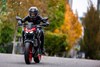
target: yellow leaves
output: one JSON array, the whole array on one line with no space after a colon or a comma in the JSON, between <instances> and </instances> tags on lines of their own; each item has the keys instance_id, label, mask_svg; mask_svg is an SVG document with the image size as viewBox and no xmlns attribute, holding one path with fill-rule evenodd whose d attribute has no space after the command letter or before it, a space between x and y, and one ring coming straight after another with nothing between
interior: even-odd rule
<instances>
[{"instance_id":1,"label":"yellow leaves","mask_svg":"<svg viewBox=\"0 0 100 67\"><path fill-rule=\"evenodd\" d=\"M67 39L69 40L67 40L69 44L69 46L70 48L74 46L74 45L81 36L82 34L82 26L78 20L78 19L73 13L69 5L70 4L66 4L66 10L65 15L65 19L63 24L60 28L60 30L56 29L53 31L56 33L60 33L60 32L65 34L69 36L68 37ZM66 49L68 49L67 46Z\"/></svg>"},{"instance_id":2,"label":"yellow leaves","mask_svg":"<svg viewBox=\"0 0 100 67\"><path fill-rule=\"evenodd\" d=\"M67 32L66 31L65 27L66 28L63 24L61 27L62 34L63 33Z\"/></svg>"},{"instance_id":3,"label":"yellow leaves","mask_svg":"<svg viewBox=\"0 0 100 67\"><path fill-rule=\"evenodd\" d=\"M62 32L63 30L65 34L66 33L69 33L67 34L68 36L68 41L70 45L74 45L77 40L78 39L79 39L82 33L82 28L80 27L82 27L79 21L78 22L78 18L75 16L70 8L70 7L67 3L66 8L65 19L64 23L61 28ZM66 31L65 33L65 30L62 29L66 29Z\"/></svg>"},{"instance_id":4,"label":"yellow leaves","mask_svg":"<svg viewBox=\"0 0 100 67\"><path fill-rule=\"evenodd\" d=\"M55 29L54 32L55 33L60 33L59 29Z\"/></svg>"}]
</instances>

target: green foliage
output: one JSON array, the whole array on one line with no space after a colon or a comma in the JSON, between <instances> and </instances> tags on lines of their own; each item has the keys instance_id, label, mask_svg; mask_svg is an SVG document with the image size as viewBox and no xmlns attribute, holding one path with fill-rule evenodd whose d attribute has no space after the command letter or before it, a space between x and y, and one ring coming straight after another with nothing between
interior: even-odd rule
<instances>
[{"instance_id":1,"label":"green foliage","mask_svg":"<svg viewBox=\"0 0 100 67\"><path fill-rule=\"evenodd\" d=\"M0 53L5 53L6 52L4 48L2 47L0 47Z\"/></svg>"},{"instance_id":2,"label":"green foliage","mask_svg":"<svg viewBox=\"0 0 100 67\"><path fill-rule=\"evenodd\" d=\"M18 27L17 34L17 36L21 36L22 34L22 27Z\"/></svg>"},{"instance_id":3,"label":"green foliage","mask_svg":"<svg viewBox=\"0 0 100 67\"><path fill-rule=\"evenodd\" d=\"M57 28L58 28L63 24L64 20L65 6L65 2L66 4L65 0L58 0L60 1L56 0L51 0L49 1L48 2L48 14L50 15L48 15L50 19L50 24L49 28L52 32L53 31Z\"/></svg>"},{"instance_id":4,"label":"green foliage","mask_svg":"<svg viewBox=\"0 0 100 67\"><path fill-rule=\"evenodd\" d=\"M10 24L2 24L5 25L1 28L0 35L0 44L7 44L8 42L12 42L13 38L13 29L8 25Z\"/></svg>"},{"instance_id":5,"label":"green foliage","mask_svg":"<svg viewBox=\"0 0 100 67\"><path fill-rule=\"evenodd\" d=\"M58 53L66 51L65 49L67 45L66 39L66 35L62 34L58 34L52 33L47 31L45 34L45 44L46 52L50 54L49 55L53 56L54 55Z\"/></svg>"},{"instance_id":6,"label":"green foliage","mask_svg":"<svg viewBox=\"0 0 100 67\"><path fill-rule=\"evenodd\" d=\"M0 53L12 53L13 44L11 43L7 43L6 45L2 45L4 44L0 45Z\"/></svg>"},{"instance_id":7,"label":"green foliage","mask_svg":"<svg viewBox=\"0 0 100 67\"><path fill-rule=\"evenodd\" d=\"M99 43L96 41L100 41L100 40L99 38L98 40L97 36L100 36L100 35L97 34L100 32L100 20L98 11L92 6L94 5L91 5L86 14L84 18L83 17L84 31L85 29L84 33L84 37L82 41L82 52L83 50L86 54L86 57L90 57L92 59L98 59L99 58L100 60L100 42Z\"/></svg>"},{"instance_id":8,"label":"green foliage","mask_svg":"<svg viewBox=\"0 0 100 67\"><path fill-rule=\"evenodd\" d=\"M6 23L0 23L0 53L11 53L12 51L12 45L8 45L8 43L12 42L13 36L13 32L14 32L10 24Z\"/></svg>"},{"instance_id":9,"label":"green foliage","mask_svg":"<svg viewBox=\"0 0 100 67\"><path fill-rule=\"evenodd\" d=\"M1 31L1 26L2 24L0 22L0 33ZM1 43L1 39L0 37L0 41ZM1 32L0 35L1 37Z\"/></svg>"}]
</instances>

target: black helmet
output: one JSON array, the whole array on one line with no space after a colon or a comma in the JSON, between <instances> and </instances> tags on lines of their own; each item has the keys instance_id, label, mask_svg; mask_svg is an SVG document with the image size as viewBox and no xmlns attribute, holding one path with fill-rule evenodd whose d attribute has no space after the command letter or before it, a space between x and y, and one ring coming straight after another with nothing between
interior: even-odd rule
<instances>
[{"instance_id":1,"label":"black helmet","mask_svg":"<svg viewBox=\"0 0 100 67\"><path fill-rule=\"evenodd\" d=\"M30 7L29 10L29 16L32 18L37 16L39 11L38 11L37 7Z\"/></svg>"}]
</instances>

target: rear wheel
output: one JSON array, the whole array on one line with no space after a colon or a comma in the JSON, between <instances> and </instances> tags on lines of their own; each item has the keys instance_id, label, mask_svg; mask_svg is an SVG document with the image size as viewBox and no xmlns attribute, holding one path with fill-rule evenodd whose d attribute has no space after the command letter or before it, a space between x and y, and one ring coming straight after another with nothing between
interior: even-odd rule
<instances>
[{"instance_id":1,"label":"rear wheel","mask_svg":"<svg viewBox=\"0 0 100 67\"><path fill-rule=\"evenodd\" d=\"M24 54L25 62L26 64L30 64L32 61L32 47L30 43L25 43L25 50Z\"/></svg>"}]
</instances>

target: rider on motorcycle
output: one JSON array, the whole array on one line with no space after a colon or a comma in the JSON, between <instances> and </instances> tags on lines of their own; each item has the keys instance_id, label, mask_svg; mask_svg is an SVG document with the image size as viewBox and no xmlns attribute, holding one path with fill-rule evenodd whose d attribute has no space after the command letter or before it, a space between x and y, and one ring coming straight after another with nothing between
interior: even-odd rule
<instances>
[{"instance_id":1,"label":"rider on motorcycle","mask_svg":"<svg viewBox=\"0 0 100 67\"><path fill-rule=\"evenodd\" d=\"M44 18L39 15L39 9L38 11L37 7L30 7L29 10L29 15L27 16L23 19L22 18L22 23L25 23L26 21L31 22L33 22L34 25L37 25L41 23L42 21L46 26L49 25L48 21L46 21L43 19ZM40 46L42 54L46 54L44 52L44 34L42 28L41 30L41 37L40 35L41 45ZM24 31L23 33L23 39L24 37Z\"/></svg>"}]
</instances>

